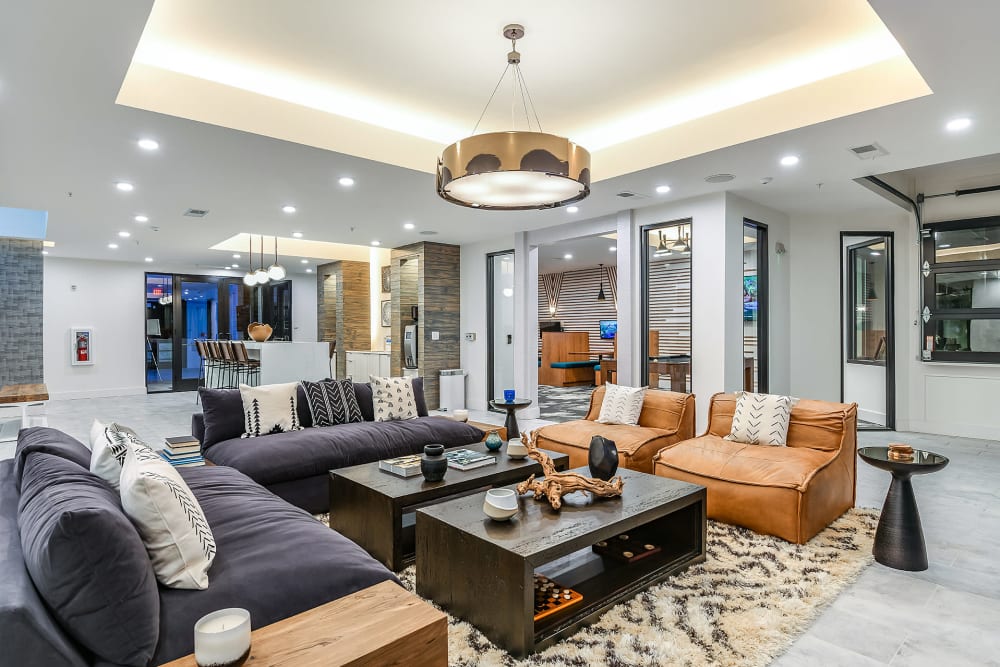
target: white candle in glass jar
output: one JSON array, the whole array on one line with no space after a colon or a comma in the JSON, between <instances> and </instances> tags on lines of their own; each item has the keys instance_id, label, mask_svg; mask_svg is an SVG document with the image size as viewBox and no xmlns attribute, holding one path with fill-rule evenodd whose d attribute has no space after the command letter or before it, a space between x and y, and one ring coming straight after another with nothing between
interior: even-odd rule
<instances>
[{"instance_id":1,"label":"white candle in glass jar","mask_svg":"<svg viewBox=\"0 0 1000 667\"><path fill-rule=\"evenodd\" d=\"M210 613L197 621L194 627L194 648L196 663L201 667L239 665L246 659L251 643L251 628L250 615L247 610L238 608L229 608Z\"/></svg>"}]
</instances>

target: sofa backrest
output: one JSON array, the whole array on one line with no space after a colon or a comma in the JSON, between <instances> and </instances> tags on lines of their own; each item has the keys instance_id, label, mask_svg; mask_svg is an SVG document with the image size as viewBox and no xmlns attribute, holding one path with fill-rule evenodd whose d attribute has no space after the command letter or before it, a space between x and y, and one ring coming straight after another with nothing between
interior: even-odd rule
<instances>
[{"instance_id":1,"label":"sofa backrest","mask_svg":"<svg viewBox=\"0 0 1000 667\"><path fill-rule=\"evenodd\" d=\"M806 399L800 399L791 412L786 446L809 448L824 451L837 451L847 442L853 442L856 436L856 404L846 404ZM720 393L712 396L709 415L708 433L722 438L732 431L732 420L738 396L734 394Z\"/></svg>"},{"instance_id":2,"label":"sofa backrest","mask_svg":"<svg viewBox=\"0 0 1000 667\"><path fill-rule=\"evenodd\" d=\"M695 399L694 395L662 390L647 390L638 422L639 426L675 431L684 438L694 438ZM598 419L606 390L603 384L592 392L589 411L586 420L594 421Z\"/></svg>"}]
</instances>

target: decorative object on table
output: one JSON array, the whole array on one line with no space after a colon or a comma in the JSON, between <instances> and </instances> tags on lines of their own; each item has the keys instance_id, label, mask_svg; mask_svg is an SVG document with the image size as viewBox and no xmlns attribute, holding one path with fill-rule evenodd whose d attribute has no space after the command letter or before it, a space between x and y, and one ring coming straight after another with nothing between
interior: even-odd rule
<instances>
[{"instance_id":1,"label":"decorative object on table","mask_svg":"<svg viewBox=\"0 0 1000 667\"><path fill-rule=\"evenodd\" d=\"M516 410L522 409L530 405L532 401L528 399L519 399L515 398L511 400L490 399L489 403L492 407L506 412L506 416L504 425L507 430L507 437L510 439L515 439L520 437L517 421L515 414Z\"/></svg>"},{"instance_id":2,"label":"decorative object on table","mask_svg":"<svg viewBox=\"0 0 1000 667\"><path fill-rule=\"evenodd\" d=\"M737 400L732 419L731 433L723 438L727 440L754 445L786 446L787 436L791 412L800 399L787 396L745 392L737 392Z\"/></svg>"},{"instance_id":3,"label":"decorative object on table","mask_svg":"<svg viewBox=\"0 0 1000 667\"><path fill-rule=\"evenodd\" d=\"M444 446L441 444L429 444L424 447L420 463L420 469L424 477L427 482L438 482L443 479L447 471L449 462L444 455Z\"/></svg>"},{"instance_id":4,"label":"decorative object on table","mask_svg":"<svg viewBox=\"0 0 1000 667\"><path fill-rule=\"evenodd\" d=\"M535 573L533 577L535 594L534 601L534 613L533 620L537 621L567 608L583 600L583 596L574 590L565 587L540 574Z\"/></svg>"},{"instance_id":5,"label":"decorative object on table","mask_svg":"<svg viewBox=\"0 0 1000 667\"><path fill-rule=\"evenodd\" d=\"M456 421L464 423L468 421L469 415L469 411L466 409L457 409L452 412L451 417L454 421Z\"/></svg>"},{"instance_id":6,"label":"decorative object on table","mask_svg":"<svg viewBox=\"0 0 1000 667\"><path fill-rule=\"evenodd\" d=\"M908 445L900 443L889 443L888 447L889 451L889 458L896 461L907 462L912 462L914 459L914 449Z\"/></svg>"},{"instance_id":7,"label":"decorative object on table","mask_svg":"<svg viewBox=\"0 0 1000 667\"><path fill-rule=\"evenodd\" d=\"M485 445L487 449L494 452L501 450L504 441L501 439L497 430L491 430L488 435L485 441Z\"/></svg>"},{"instance_id":8,"label":"decorative object on table","mask_svg":"<svg viewBox=\"0 0 1000 667\"><path fill-rule=\"evenodd\" d=\"M491 489L486 492L483 509L484 513L492 519L498 521L507 521L518 513L518 500L514 491L509 489Z\"/></svg>"},{"instance_id":9,"label":"decorative object on table","mask_svg":"<svg viewBox=\"0 0 1000 667\"><path fill-rule=\"evenodd\" d=\"M507 446L507 454L509 458L517 460L526 458L528 454L528 449L524 442L524 440L527 434L522 434L521 439L508 441Z\"/></svg>"},{"instance_id":10,"label":"decorative object on table","mask_svg":"<svg viewBox=\"0 0 1000 667\"><path fill-rule=\"evenodd\" d=\"M297 401L299 382L254 386L240 384L239 388L244 414L244 432L241 437L250 438L279 433L302 430L303 426L299 423Z\"/></svg>"},{"instance_id":11,"label":"decorative object on table","mask_svg":"<svg viewBox=\"0 0 1000 667\"><path fill-rule=\"evenodd\" d=\"M383 293L391 293L391 265L380 267L381 277L381 289Z\"/></svg>"},{"instance_id":12,"label":"decorative object on table","mask_svg":"<svg viewBox=\"0 0 1000 667\"><path fill-rule=\"evenodd\" d=\"M449 450L444 455L448 462L448 466L463 471L469 470L495 464L497 460L496 456L468 449Z\"/></svg>"},{"instance_id":13,"label":"decorative object on table","mask_svg":"<svg viewBox=\"0 0 1000 667\"><path fill-rule=\"evenodd\" d=\"M916 450L910 452L907 459L897 458L904 454L895 454L891 447L864 447L858 449L858 455L868 464L891 473L892 479L880 515L872 552L877 562L892 568L907 571L922 571L928 568L927 552L911 479L912 475L932 473L942 469L948 465L950 459L932 452Z\"/></svg>"},{"instance_id":14,"label":"decorative object on table","mask_svg":"<svg viewBox=\"0 0 1000 667\"><path fill-rule=\"evenodd\" d=\"M391 327L391 300L381 300L381 327Z\"/></svg>"},{"instance_id":15,"label":"decorative object on table","mask_svg":"<svg viewBox=\"0 0 1000 667\"><path fill-rule=\"evenodd\" d=\"M409 455L379 461L379 469L386 472L402 477L407 478L421 474L422 470L422 457L419 455Z\"/></svg>"},{"instance_id":16,"label":"decorative object on table","mask_svg":"<svg viewBox=\"0 0 1000 667\"><path fill-rule=\"evenodd\" d=\"M544 478L536 480L534 474L517 486L517 494L524 494L530 491L534 493L535 500L546 497L553 509L558 510L562 507L562 496L577 491L588 491L598 497L616 497L622 494L624 482L619 475L608 481L590 478L574 472L557 472L551 458L536 447L536 432L532 432L526 444L529 451L528 456L538 462L543 470Z\"/></svg>"},{"instance_id":17,"label":"decorative object on table","mask_svg":"<svg viewBox=\"0 0 1000 667\"><path fill-rule=\"evenodd\" d=\"M595 478L608 482L618 469L618 452L614 441L599 435L594 435L591 439L589 450L588 462L589 470Z\"/></svg>"},{"instance_id":18,"label":"decorative object on table","mask_svg":"<svg viewBox=\"0 0 1000 667\"><path fill-rule=\"evenodd\" d=\"M637 425L641 413L646 390L645 388L637 388L605 382L605 392L597 422L603 424Z\"/></svg>"},{"instance_id":19,"label":"decorative object on table","mask_svg":"<svg viewBox=\"0 0 1000 667\"><path fill-rule=\"evenodd\" d=\"M82 365L91 365L94 363L93 352L93 347L92 328L88 327L73 327L71 330L71 364L75 366Z\"/></svg>"},{"instance_id":20,"label":"decorative object on table","mask_svg":"<svg viewBox=\"0 0 1000 667\"><path fill-rule=\"evenodd\" d=\"M624 533L610 539L598 542L591 547L594 553L627 563L633 563L661 551L661 547L650 543L638 536Z\"/></svg>"},{"instance_id":21,"label":"decorative object on table","mask_svg":"<svg viewBox=\"0 0 1000 667\"><path fill-rule=\"evenodd\" d=\"M200 667L238 667L244 664L249 657L251 646L251 621L249 611L239 608L228 608L205 615L194 624L194 651L196 663Z\"/></svg>"},{"instance_id":22,"label":"decorative object on table","mask_svg":"<svg viewBox=\"0 0 1000 667\"><path fill-rule=\"evenodd\" d=\"M515 389L504 389L503 392L504 401L508 403L513 402L516 396Z\"/></svg>"},{"instance_id":23,"label":"decorative object on table","mask_svg":"<svg viewBox=\"0 0 1000 667\"><path fill-rule=\"evenodd\" d=\"M258 322L251 322L248 326L247 331L249 336L256 342L265 342L271 337L273 330L270 325Z\"/></svg>"}]
</instances>

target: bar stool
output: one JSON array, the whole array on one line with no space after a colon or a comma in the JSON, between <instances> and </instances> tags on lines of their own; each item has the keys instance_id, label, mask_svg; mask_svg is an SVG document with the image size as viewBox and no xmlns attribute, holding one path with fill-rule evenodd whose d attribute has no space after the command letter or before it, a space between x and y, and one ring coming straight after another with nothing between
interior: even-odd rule
<instances>
[{"instance_id":1,"label":"bar stool","mask_svg":"<svg viewBox=\"0 0 1000 667\"><path fill-rule=\"evenodd\" d=\"M226 360L221 349L220 341L216 340L208 340L206 343L208 347L212 361L217 371L214 380L213 385L218 388L231 388L228 380L229 370L229 364Z\"/></svg>"},{"instance_id":2,"label":"bar stool","mask_svg":"<svg viewBox=\"0 0 1000 667\"><path fill-rule=\"evenodd\" d=\"M230 344L232 353L236 363L237 382L241 373L245 376L246 380L245 384L252 386L258 386L260 381L260 360L250 359L245 344L241 341L232 341Z\"/></svg>"},{"instance_id":3,"label":"bar stool","mask_svg":"<svg viewBox=\"0 0 1000 667\"><path fill-rule=\"evenodd\" d=\"M220 350L223 364L227 372L226 388L237 388L236 380L238 373L238 365L231 348L229 341L219 340L217 344Z\"/></svg>"},{"instance_id":4,"label":"bar stool","mask_svg":"<svg viewBox=\"0 0 1000 667\"><path fill-rule=\"evenodd\" d=\"M208 376L210 368L208 357L208 350L203 340L195 339L194 343L199 359L199 371L198 386L199 388L208 386ZM196 392L196 404L200 402L200 394Z\"/></svg>"}]
</instances>

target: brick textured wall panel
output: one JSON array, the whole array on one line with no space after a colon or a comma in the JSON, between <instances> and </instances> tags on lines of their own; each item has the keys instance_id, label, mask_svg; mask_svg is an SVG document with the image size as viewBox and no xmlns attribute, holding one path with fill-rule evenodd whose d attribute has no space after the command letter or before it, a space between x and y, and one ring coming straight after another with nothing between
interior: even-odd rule
<instances>
[{"instance_id":1,"label":"brick textured wall panel","mask_svg":"<svg viewBox=\"0 0 1000 667\"><path fill-rule=\"evenodd\" d=\"M0 338L0 385L43 382L43 349L42 326L43 272L42 241L0 238L0 330L3 334Z\"/></svg>"}]
</instances>

